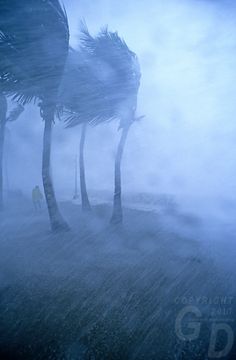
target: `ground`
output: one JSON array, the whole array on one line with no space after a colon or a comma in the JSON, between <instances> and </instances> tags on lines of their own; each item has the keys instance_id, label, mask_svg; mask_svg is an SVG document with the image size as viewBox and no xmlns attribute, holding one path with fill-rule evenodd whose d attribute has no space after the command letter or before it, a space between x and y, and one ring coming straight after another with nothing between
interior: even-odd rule
<instances>
[{"instance_id":1,"label":"ground","mask_svg":"<svg viewBox=\"0 0 236 360\"><path fill-rule=\"evenodd\" d=\"M68 202L60 204L61 209L71 227L71 232L53 235L49 228L46 209L36 213L29 202L23 200L17 205L9 206L1 216L0 255L0 359L34 360L49 359L55 360L94 359L124 359L163 360L174 359L189 360L215 358L208 354L212 327L215 322L228 324L235 333L235 325L232 321L235 317L234 252L229 249L232 244L232 239L226 238L223 244L218 238L223 239L219 229L225 234L231 234L233 230L226 223L225 227L213 221L207 226L203 219L197 216L180 212L172 206L162 206L159 211L136 210L127 207L124 211L124 223L122 227L114 227L108 224L112 206L106 204L94 206L92 214L82 215L79 205ZM196 321L196 314L192 313L193 308L201 311L200 324L201 328L200 335L191 342L187 335L193 333L192 321ZM223 332L217 338L217 349L223 349L227 340ZM185 316L180 326L178 321L185 306L192 306L190 314ZM234 344L232 350L223 358L230 359L236 358L236 350ZM180 335L181 330L186 336L185 342Z\"/></svg>"}]
</instances>

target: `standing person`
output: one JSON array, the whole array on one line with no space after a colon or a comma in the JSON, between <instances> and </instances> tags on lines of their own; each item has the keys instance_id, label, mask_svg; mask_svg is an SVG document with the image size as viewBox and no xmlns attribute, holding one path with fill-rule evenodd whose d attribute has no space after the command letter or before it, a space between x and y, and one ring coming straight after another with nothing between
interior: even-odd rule
<instances>
[{"instance_id":1,"label":"standing person","mask_svg":"<svg viewBox=\"0 0 236 360\"><path fill-rule=\"evenodd\" d=\"M34 206L35 210L37 211L41 209L41 203L43 199L43 196L38 185L34 187L32 191L32 199Z\"/></svg>"}]
</instances>

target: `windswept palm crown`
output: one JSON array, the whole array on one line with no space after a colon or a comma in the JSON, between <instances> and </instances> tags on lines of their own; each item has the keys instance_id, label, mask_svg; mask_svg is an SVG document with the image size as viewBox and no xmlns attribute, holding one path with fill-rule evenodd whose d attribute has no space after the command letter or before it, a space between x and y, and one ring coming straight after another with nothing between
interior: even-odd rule
<instances>
[{"instance_id":1,"label":"windswept palm crown","mask_svg":"<svg viewBox=\"0 0 236 360\"><path fill-rule=\"evenodd\" d=\"M66 14L62 8L58 0L12 0L10 1L1 1L0 6L0 89L5 91L19 101L24 104L36 99L45 100L49 93L51 99L56 96L68 51L69 32Z\"/></svg>"},{"instance_id":2,"label":"windswept palm crown","mask_svg":"<svg viewBox=\"0 0 236 360\"><path fill-rule=\"evenodd\" d=\"M124 41L118 36L117 32L109 32L107 28L102 29L97 37L92 37L89 33L87 27L83 26L81 30L81 45L79 51L70 50L61 90L61 100L67 111L66 121L68 128L85 122L94 125L117 118L120 119L120 126L123 127L125 123L133 121L137 102L137 95L140 83L140 69L137 57L128 47Z\"/></svg>"}]
</instances>

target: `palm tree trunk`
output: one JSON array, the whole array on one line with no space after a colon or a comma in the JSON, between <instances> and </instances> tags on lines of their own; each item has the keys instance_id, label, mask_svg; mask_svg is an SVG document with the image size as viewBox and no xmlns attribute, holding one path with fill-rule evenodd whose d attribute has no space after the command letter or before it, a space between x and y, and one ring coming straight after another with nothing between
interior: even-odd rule
<instances>
[{"instance_id":1,"label":"palm tree trunk","mask_svg":"<svg viewBox=\"0 0 236 360\"><path fill-rule=\"evenodd\" d=\"M7 119L7 102L6 97L1 91L0 93L0 211L4 210L3 209L3 162L4 141L5 135L5 127Z\"/></svg>"},{"instance_id":2,"label":"palm tree trunk","mask_svg":"<svg viewBox=\"0 0 236 360\"><path fill-rule=\"evenodd\" d=\"M42 174L44 190L51 226L52 231L57 232L57 231L70 230L67 224L60 213L55 194L52 181L50 168L51 156L51 145L52 127L54 120L54 107L49 105L49 106L45 105L43 109L42 114L45 124L43 142L43 151L42 170Z\"/></svg>"},{"instance_id":3,"label":"palm tree trunk","mask_svg":"<svg viewBox=\"0 0 236 360\"><path fill-rule=\"evenodd\" d=\"M4 210L3 209L3 152L4 146L5 128L5 122L2 118L1 120L0 125L0 211Z\"/></svg>"},{"instance_id":4,"label":"palm tree trunk","mask_svg":"<svg viewBox=\"0 0 236 360\"><path fill-rule=\"evenodd\" d=\"M91 211L91 206L88 197L86 183L85 169L84 162L84 149L86 133L87 128L87 124L85 122L82 126L81 136L80 141L80 155L79 159L80 171L80 183L81 197L82 207L82 211L86 212Z\"/></svg>"},{"instance_id":5,"label":"palm tree trunk","mask_svg":"<svg viewBox=\"0 0 236 360\"><path fill-rule=\"evenodd\" d=\"M122 205L121 192L121 165L122 157L127 137L129 129L130 126L127 126L123 128L116 155L115 164L115 187L114 191L113 208L113 213L110 222L113 224L118 224L122 223L123 219Z\"/></svg>"}]
</instances>

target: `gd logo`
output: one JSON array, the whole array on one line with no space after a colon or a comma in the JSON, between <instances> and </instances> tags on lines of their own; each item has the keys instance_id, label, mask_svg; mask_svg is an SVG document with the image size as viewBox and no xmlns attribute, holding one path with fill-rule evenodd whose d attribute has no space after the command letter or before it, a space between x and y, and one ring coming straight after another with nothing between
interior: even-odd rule
<instances>
[{"instance_id":1,"label":"gd logo","mask_svg":"<svg viewBox=\"0 0 236 360\"><path fill-rule=\"evenodd\" d=\"M175 326L175 331L178 338L182 341L190 341L198 339L200 334L201 327L201 323L200 319L202 315L200 311L197 307L193 306L185 306L179 313L176 319ZM218 323L214 322L216 323L212 323L210 338L209 340L208 357L218 359L227 356L230 352L233 346L234 340L234 334L232 328L228 324L224 323ZM219 351L216 350L217 337L222 330L225 333L227 340L224 348ZM190 315L194 315L197 321L188 321L188 329L192 331L186 335L183 330L184 319Z\"/></svg>"}]
</instances>

